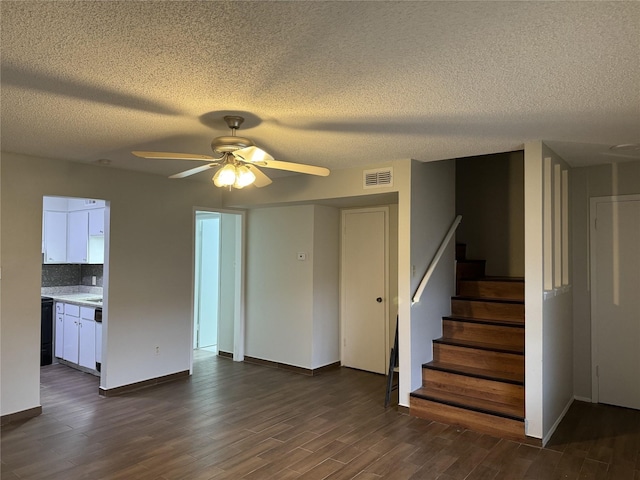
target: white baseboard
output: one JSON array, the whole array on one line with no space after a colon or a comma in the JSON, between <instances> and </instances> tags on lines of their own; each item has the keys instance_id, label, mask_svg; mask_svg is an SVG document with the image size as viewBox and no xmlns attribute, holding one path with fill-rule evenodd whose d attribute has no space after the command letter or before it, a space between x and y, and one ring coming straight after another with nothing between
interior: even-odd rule
<instances>
[{"instance_id":1,"label":"white baseboard","mask_svg":"<svg viewBox=\"0 0 640 480\"><path fill-rule=\"evenodd\" d=\"M574 396L574 400L575 400L583 402L592 403L592 399L589 397Z\"/></svg>"},{"instance_id":2,"label":"white baseboard","mask_svg":"<svg viewBox=\"0 0 640 480\"><path fill-rule=\"evenodd\" d=\"M551 428L547 433L542 440L542 446L544 447L550 439L572 404L575 398L571 398L556 421Z\"/></svg>"}]
</instances>

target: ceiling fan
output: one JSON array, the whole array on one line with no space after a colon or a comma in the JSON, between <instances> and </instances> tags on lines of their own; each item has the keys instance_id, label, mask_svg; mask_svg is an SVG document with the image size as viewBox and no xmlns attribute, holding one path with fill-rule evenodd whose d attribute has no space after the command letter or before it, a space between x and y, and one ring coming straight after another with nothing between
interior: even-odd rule
<instances>
[{"instance_id":1,"label":"ceiling fan","mask_svg":"<svg viewBox=\"0 0 640 480\"><path fill-rule=\"evenodd\" d=\"M167 159L204 161L209 163L170 176L169 178L182 178L202 172L215 167L219 167L212 179L215 185L219 187L240 188L253 184L259 188L271 184L272 180L257 167L263 167L321 176L328 176L330 172L327 168L303 164L275 160L271 155L259 148L248 138L237 136L236 132L244 121L242 116L228 115L223 117L231 131L231 135L217 137L212 140L211 147L217 157L207 155L163 152L137 151L131 153L141 158L154 159Z\"/></svg>"}]
</instances>

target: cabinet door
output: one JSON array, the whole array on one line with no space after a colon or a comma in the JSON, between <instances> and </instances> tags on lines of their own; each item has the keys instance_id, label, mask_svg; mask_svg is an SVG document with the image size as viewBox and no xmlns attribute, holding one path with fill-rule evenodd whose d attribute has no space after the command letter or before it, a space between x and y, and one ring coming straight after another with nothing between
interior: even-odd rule
<instances>
[{"instance_id":1,"label":"cabinet door","mask_svg":"<svg viewBox=\"0 0 640 480\"><path fill-rule=\"evenodd\" d=\"M84 318L80 318L79 341L79 365L92 369L96 369L96 344L95 321Z\"/></svg>"},{"instance_id":2,"label":"cabinet door","mask_svg":"<svg viewBox=\"0 0 640 480\"><path fill-rule=\"evenodd\" d=\"M57 313L55 316L55 336L54 355L59 358L63 358L64 346L64 313Z\"/></svg>"},{"instance_id":3,"label":"cabinet door","mask_svg":"<svg viewBox=\"0 0 640 480\"><path fill-rule=\"evenodd\" d=\"M68 314L64 314L63 339L63 359L73 363L78 363L79 357L79 317L75 317Z\"/></svg>"},{"instance_id":4,"label":"cabinet door","mask_svg":"<svg viewBox=\"0 0 640 480\"><path fill-rule=\"evenodd\" d=\"M104 216L105 208L89 210L89 236L95 236L104 235Z\"/></svg>"},{"instance_id":5,"label":"cabinet door","mask_svg":"<svg viewBox=\"0 0 640 480\"><path fill-rule=\"evenodd\" d=\"M88 255L88 211L76 211L68 213L68 231L67 254L67 261L70 263L87 263Z\"/></svg>"},{"instance_id":6,"label":"cabinet door","mask_svg":"<svg viewBox=\"0 0 640 480\"><path fill-rule=\"evenodd\" d=\"M67 212L44 211L44 219L43 223L44 263L63 263L67 261Z\"/></svg>"}]
</instances>

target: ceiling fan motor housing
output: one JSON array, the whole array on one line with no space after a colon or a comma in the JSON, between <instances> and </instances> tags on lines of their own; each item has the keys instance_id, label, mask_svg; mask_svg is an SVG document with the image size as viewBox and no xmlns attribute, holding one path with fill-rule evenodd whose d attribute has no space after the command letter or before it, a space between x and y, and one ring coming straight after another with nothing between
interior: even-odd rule
<instances>
[{"instance_id":1,"label":"ceiling fan motor housing","mask_svg":"<svg viewBox=\"0 0 640 480\"><path fill-rule=\"evenodd\" d=\"M234 136L222 136L214 138L211 143L211 147L214 152L221 153L233 152L234 151L251 146L254 146L254 143L249 139L244 137Z\"/></svg>"},{"instance_id":2,"label":"ceiling fan motor housing","mask_svg":"<svg viewBox=\"0 0 640 480\"><path fill-rule=\"evenodd\" d=\"M235 135L236 131L244 121L243 116L228 115L223 118L227 125L232 131L232 136L223 136L214 138L211 144L211 147L214 152L221 153L231 152L254 145L254 144L249 138L241 137Z\"/></svg>"}]
</instances>

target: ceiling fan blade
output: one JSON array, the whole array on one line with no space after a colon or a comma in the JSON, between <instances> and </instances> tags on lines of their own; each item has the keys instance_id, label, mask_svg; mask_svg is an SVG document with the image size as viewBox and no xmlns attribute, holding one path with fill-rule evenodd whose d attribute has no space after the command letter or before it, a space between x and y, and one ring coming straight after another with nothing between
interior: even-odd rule
<instances>
[{"instance_id":1,"label":"ceiling fan blade","mask_svg":"<svg viewBox=\"0 0 640 480\"><path fill-rule=\"evenodd\" d=\"M263 150L257 147L253 146L249 146L232 152L233 156L241 160L246 162L257 163L269 162L274 160L273 157Z\"/></svg>"},{"instance_id":2,"label":"ceiling fan blade","mask_svg":"<svg viewBox=\"0 0 640 480\"><path fill-rule=\"evenodd\" d=\"M311 165L288 162L283 161L271 160L272 161L267 161L264 167L295 172L300 173L322 176L327 176L330 174L330 170L324 167L320 167Z\"/></svg>"},{"instance_id":3,"label":"ceiling fan blade","mask_svg":"<svg viewBox=\"0 0 640 480\"><path fill-rule=\"evenodd\" d=\"M253 184L257 187L263 187L268 185L272 183L272 180L258 168L254 165L248 164L246 166L253 172L256 178Z\"/></svg>"},{"instance_id":4,"label":"ceiling fan blade","mask_svg":"<svg viewBox=\"0 0 640 480\"><path fill-rule=\"evenodd\" d=\"M208 155L192 154L180 153L160 152L138 151L132 151L131 153L136 156L143 158L152 159L162 159L185 160L197 160L206 161L217 160L217 158Z\"/></svg>"},{"instance_id":5,"label":"ceiling fan blade","mask_svg":"<svg viewBox=\"0 0 640 480\"><path fill-rule=\"evenodd\" d=\"M194 168L175 174L170 176L169 178L183 178L202 172L220 164L217 163L212 163Z\"/></svg>"}]
</instances>

